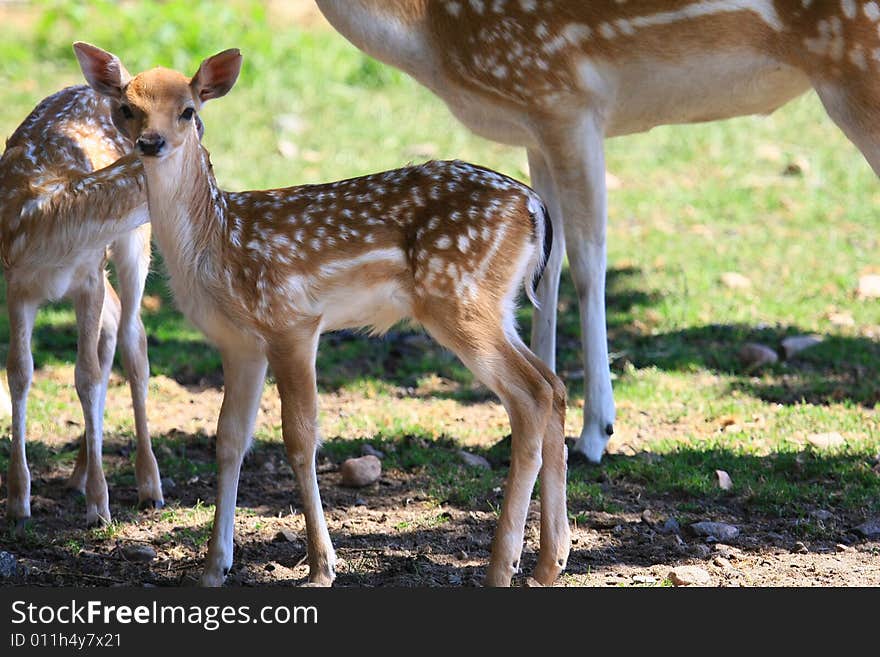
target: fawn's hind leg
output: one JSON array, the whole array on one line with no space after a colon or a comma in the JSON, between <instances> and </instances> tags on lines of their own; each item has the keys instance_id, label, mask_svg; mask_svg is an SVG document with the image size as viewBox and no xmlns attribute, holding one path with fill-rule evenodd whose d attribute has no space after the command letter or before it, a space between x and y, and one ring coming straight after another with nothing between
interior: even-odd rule
<instances>
[{"instance_id":1,"label":"fawn's hind leg","mask_svg":"<svg viewBox=\"0 0 880 657\"><path fill-rule=\"evenodd\" d=\"M544 437L553 412L554 390L544 377L503 332L501 321L462 322L455 324L454 332L443 329L444 323L419 317L426 329L440 342L455 352L479 379L499 396L509 416L512 436L511 463L501 514L496 531L486 581L489 586L509 586L513 575L519 570L527 513L534 485L541 466Z\"/></svg>"}]
</instances>

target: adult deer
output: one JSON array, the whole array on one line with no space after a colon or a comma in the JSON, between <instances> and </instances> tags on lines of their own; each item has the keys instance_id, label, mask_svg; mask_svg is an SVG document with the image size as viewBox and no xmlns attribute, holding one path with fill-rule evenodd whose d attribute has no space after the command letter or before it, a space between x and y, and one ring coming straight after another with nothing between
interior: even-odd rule
<instances>
[{"instance_id":1,"label":"adult deer","mask_svg":"<svg viewBox=\"0 0 880 657\"><path fill-rule=\"evenodd\" d=\"M150 258L150 237L142 172L136 158L117 164L117 159L131 149L131 142L111 124L112 104L86 86L69 87L43 100L10 137L0 163L0 251L5 279L10 332L7 373L12 401L12 448L7 479L7 519L20 525L30 518L30 475L26 459L26 405L34 368L30 340L38 307L46 301L67 298L74 302L78 332L75 384L84 414L85 431L69 486L85 494L87 525L110 521L108 493L101 460L104 405L109 374L118 341L132 396L137 442L135 477L141 506L162 506L163 500L158 468L152 451L145 406L149 372L144 328L139 314ZM108 281L105 269L108 247L118 275L119 298Z\"/></svg>"},{"instance_id":2,"label":"adult deer","mask_svg":"<svg viewBox=\"0 0 880 657\"><path fill-rule=\"evenodd\" d=\"M579 300L585 375L584 426L575 448L597 463L613 431L615 412L609 373L604 302L606 255L606 199L603 139L643 131L659 125L707 121L742 115L769 113L813 86L829 114L865 156L875 171L880 172L880 142L877 117L880 95L876 79L880 65L880 1L845 0L499 0L315 0L328 21L353 44L379 60L402 69L440 96L463 123L483 137L527 148L532 183L548 204L554 223L555 244L539 289L532 334L532 348L548 364L554 363L558 287L564 243Z\"/></svg>"},{"instance_id":3,"label":"adult deer","mask_svg":"<svg viewBox=\"0 0 880 657\"><path fill-rule=\"evenodd\" d=\"M530 297L549 247L549 226L543 204L533 190L500 174L460 162L435 162L332 183L229 194L217 186L207 153L200 145L194 119L205 101L225 95L236 81L242 61L238 50L227 50L204 61L191 79L168 69L152 69L129 79L116 56L81 42L74 45L88 83L113 101L120 129L137 138L135 147L143 164L153 233L168 267L178 305L221 351L225 388L217 431L218 489L215 518L203 585L221 585L232 563L234 513L241 462L252 433L267 366L271 364L282 401L282 434L301 492L306 520L310 584L328 585L334 580L334 554L321 505L314 460L318 442L315 356L321 332L366 325L378 334L405 317L421 323L437 340L457 354L478 378L499 395L510 417L513 438L510 473L487 576L488 584L508 585L519 566L529 500L540 469L542 516L536 580L550 585L564 567L570 546L565 494L566 460L563 438L565 401L564 384L518 339L513 313L516 294L523 282Z\"/></svg>"}]
</instances>

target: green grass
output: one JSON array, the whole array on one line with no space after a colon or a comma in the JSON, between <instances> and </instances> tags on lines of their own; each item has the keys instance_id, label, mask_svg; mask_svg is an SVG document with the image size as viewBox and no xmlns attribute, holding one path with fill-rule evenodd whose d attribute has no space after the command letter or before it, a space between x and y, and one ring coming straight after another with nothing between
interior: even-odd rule
<instances>
[{"instance_id":1,"label":"green grass","mask_svg":"<svg viewBox=\"0 0 880 657\"><path fill-rule=\"evenodd\" d=\"M647 495L672 498L684 514L706 503L745 505L765 515L797 514L817 504L864 512L880 510L880 479L870 470L880 447L877 405L880 400L880 302L855 298L859 274L879 266L877 226L880 185L857 151L825 116L815 96L809 94L771 116L686 127L670 127L607 142L608 168L620 182L610 193L608 323L619 415L613 449L630 448L609 457L601 469L574 466L569 474L572 514L617 508L606 490L608 483L640 486ZM39 99L65 85L82 82L69 43L84 39L116 52L133 72L159 63L193 72L203 57L233 45L243 49L245 65L237 88L205 109L206 138L220 183L228 189L262 188L337 179L398 166L430 157L467 159L528 180L524 153L474 137L456 122L438 99L402 74L366 58L333 32L280 23L257 1L187 3L173 0L162 3L39 3L29 29L0 24L0 135L9 134ZM324 337L318 364L321 391L340 391L394 406L396 397L438 375L449 387L429 395L479 405L487 395L454 358L404 328L383 340L348 334ZM425 419L394 418L371 443L390 452L387 466L427 475L434 498L472 506L495 505L502 474L469 471L455 458L456 439ZM218 382L219 356L173 308L157 259L147 292L161 300L159 310L145 312L152 371L187 383ZM569 376L568 435L578 433L581 367L575 294L565 272L560 307L559 370ZM75 354L75 326L69 306L58 303L41 312L33 339L37 368L71 362ZM735 352L744 341L759 341L776 348L785 336L818 332L825 342L797 358L754 373L740 365ZM30 409L33 431L50 434L61 412L57 382L37 379ZM159 436L163 467L176 479L191 476L210 466L189 460L183 442ZM838 430L848 441L841 450L815 453L804 448L806 434ZM359 452L360 444L344 434L323 447L335 459ZM743 291L724 288L719 279L726 270L747 274L753 285ZM716 468L728 471L736 484L732 492L719 491L713 479ZM64 452L31 444L31 460L63 458ZM372 419L354 416L341 425L353 434ZM0 316L0 358L5 356L9 322ZM828 318L836 311L850 314L850 326L835 326ZM260 439L279 440L278 426L258 428ZM522 331L528 332L531 310L523 306L519 315ZM721 420L732 415L740 431L725 431ZM0 468L5 468L9 442L0 442Z\"/></svg>"}]
</instances>

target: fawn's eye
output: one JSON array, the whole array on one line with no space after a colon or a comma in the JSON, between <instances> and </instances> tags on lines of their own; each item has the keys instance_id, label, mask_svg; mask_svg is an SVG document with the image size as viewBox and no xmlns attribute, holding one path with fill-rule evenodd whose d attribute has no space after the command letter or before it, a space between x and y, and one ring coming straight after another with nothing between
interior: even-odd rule
<instances>
[{"instance_id":1,"label":"fawn's eye","mask_svg":"<svg viewBox=\"0 0 880 657\"><path fill-rule=\"evenodd\" d=\"M191 120L194 114L194 110L192 107L188 107L180 114L180 119L187 121Z\"/></svg>"},{"instance_id":2,"label":"fawn's eye","mask_svg":"<svg viewBox=\"0 0 880 657\"><path fill-rule=\"evenodd\" d=\"M133 112L130 106L126 105L121 105L120 110L124 118L129 119L133 118Z\"/></svg>"}]
</instances>

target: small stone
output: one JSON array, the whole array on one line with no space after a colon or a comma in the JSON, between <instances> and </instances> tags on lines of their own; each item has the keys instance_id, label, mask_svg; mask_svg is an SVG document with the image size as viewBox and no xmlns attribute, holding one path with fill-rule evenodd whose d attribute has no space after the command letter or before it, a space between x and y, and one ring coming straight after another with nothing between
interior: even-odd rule
<instances>
[{"instance_id":1,"label":"small stone","mask_svg":"<svg viewBox=\"0 0 880 657\"><path fill-rule=\"evenodd\" d=\"M349 487L363 487L378 481L381 475L381 463L379 459L372 455L367 455L357 458L350 458L345 461L340 468L342 485Z\"/></svg>"},{"instance_id":2,"label":"small stone","mask_svg":"<svg viewBox=\"0 0 880 657\"><path fill-rule=\"evenodd\" d=\"M362 455L370 455L375 457L381 460L385 456L383 452L375 448L371 445L365 442L362 446L361 451Z\"/></svg>"},{"instance_id":3,"label":"small stone","mask_svg":"<svg viewBox=\"0 0 880 657\"><path fill-rule=\"evenodd\" d=\"M855 531L866 538L875 538L880 537L880 518L876 518L869 520L854 528Z\"/></svg>"},{"instance_id":4,"label":"small stone","mask_svg":"<svg viewBox=\"0 0 880 657\"><path fill-rule=\"evenodd\" d=\"M809 549L806 544L801 541L796 541L791 551L794 553L803 554L809 553Z\"/></svg>"},{"instance_id":5,"label":"small stone","mask_svg":"<svg viewBox=\"0 0 880 657\"><path fill-rule=\"evenodd\" d=\"M717 543L714 547L715 552L720 556L726 559L736 559L742 555L742 551L737 548L721 543Z\"/></svg>"},{"instance_id":6,"label":"small stone","mask_svg":"<svg viewBox=\"0 0 880 657\"><path fill-rule=\"evenodd\" d=\"M652 576L648 575L637 575L633 577L633 582L637 584L648 585L656 583L656 578Z\"/></svg>"},{"instance_id":7,"label":"small stone","mask_svg":"<svg viewBox=\"0 0 880 657\"><path fill-rule=\"evenodd\" d=\"M748 288L752 285L750 279L743 275L737 272L725 272L720 275L720 280L723 285L731 289L743 289Z\"/></svg>"},{"instance_id":8,"label":"small stone","mask_svg":"<svg viewBox=\"0 0 880 657\"><path fill-rule=\"evenodd\" d=\"M837 432L809 434L806 439L809 444L818 449L826 449L834 447L838 447L842 445L846 442L843 436Z\"/></svg>"},{"instance_id":9,"label":"small stone","mask_svg":"<svg viewBox=\"0 0 880 657\"><path fill-rule=\"evenodd\" d=\"M827 314L828 321L833 325L839 327L851 327L855 326L855 320L852 314L848 312L831 312Z\"/></svg>"},{"instance_id":10,"label":"small stone","mask_svg":"<svg viewBox=\"0 0 880 657\"><path fill-rule=\"evenodd\" d=\"M725 570L729 570L733 568L731 562L723 556L717 556L713 558L712 563L716 566L721 568Z\"/></svg>"},{"instance_id":11,"label":"small stone","mask_svg":"<svg viewBox=\"0 0 880 657\"><path fill-rule=\"evenodd\" d=\"M835 545L835 550L838 552L846 552L851 550L852 548L851 547L841 543L839 543Z\"/></svg>"},{"instance_id":12,"label":"small stone","mask_svg":"<svg viewBox=\"0 0 880 657\"><path fill-rule=\"evenodd\" d=\"M468 554L465 550L461 550L456 553L456 557L460 560L467 560L468 558Z\"/></svg>"},{"instance_id":13,"label":"small stone","mask_svg":"<svg viewBox=\"0 0 880 657\"><path fill-rule=\"evenodd\" d=\"M148 545L140 544L130 544L125 546L121 550L122 554L126 560L137 562L149 562L156 558L157 554L154 548Z\"/></svg>"},{"instance_id":14,"label":"small stone","mask_svg":"<svg viewBox=\"0 0 880 657\"><path fill-rule=\"evenodd\" d=\"M680 525L676 519L672 517L669 517L658 530L661 534L679 534L681 530Z\"/></svg>"},{"instance_id":15,"label":"small stone","mask_svg":"<svg viewBox=\"0 0 880 657\"><path fill-rule=\"evenodd\" d=\"M703 522L694 523L689 526L691 531L696 535L714 539L718 542L733 540L739 535L739 529L732 525L718 522L702 521Z\"/></svg>"},{"instance_id":16,"label":"small stone","mask_svg":"<svg viewBox=\"0 0 880 657\"><path fill-rule=\"evenodd\" d=\"M710 586L712 583L712 578L708 572L702 568L695 566L679 566L672 569L668 576L674 586Z\"/></svg>"},{"instance_id":17,"label":"small stone","mask_svg":"<svg viewBox=\"0 0 880 657\"><path fill-rule=\"evenodd\" d=\"M776 351L765 345L758 343L747 343L742 346L738 352L738 357L747 370L751 371L778 362L778 355Z\"/></svg>"},{"instance_id":18,"label":"small stone","mask_svg":"<svg viewBox=\"0 0 880 657\"><path fill-rule=\"evenodd\" d=\"M354 502L354 506L367 506L367 501L363 498L359 497L357 498L356 498Z\"/></svg>"},{"instance_id":19,"label":"small stone","mask_svg":"<svg viewBox=\"0 0 880 657\"><path fill-rule=\"evenodd\" d=\"M860 277L856 294L858 298L863 300L880 298L880 274L868 274Z\"/></svg>"},{"instance_id":20,"label":"small stone","mask_svg":"<svg viewBox=\"0 0 880 657\"><path fill-rule=\"evenodd\" d=\"M475 467L488 470L491 470L491 465L489 461L482 456L470 453L464 450L459 450L458 455L465 464L470 467Z\"/></svg>"},{"instance_id":21,"label":"small stone","mask_svg":"<svg viewBox=\"0 0 880 657\"><path fill-rule=\"evenodd\" d=\"M169 477L165 477L160 480L161 487L163 491L169 491L173 490L176 486L175 481Z\"/></svg>"},{"instance_id":22,"label":"small stone","mask_svg":"<svg viewBox=\"0 0 880 657\"><path fill-rule=\"evenodd\" d=\"M818 509L811 512L810 516L817 520L821 522L828 522L834 518L834 514L828 510L822 509Z\"/></svg>"},{"instance_id":23,"label":"small stone","mask_svg":"<svg viewBox=\"0 0 880 657\"><path fill-rule=\"evenodd\" d=\"M15 577L19 571L19 567L16 559L13 554L5 551L0 551L0 579L6 579Z\"/></svg>"},{"instance_id":24,"label":"small stone","mask_svg":"<svg viewBox=\"0 0 880 657\"><path fill-rule=\"evenodd\" d=\"M288 529L281 529L276 533L275 538L275 542L285 542L294 543L298 542L298 538L297 533L293 531Z\"/></svg>"},{"instance_id":25,"label":"small stone","mask_svg":"<svg viewBox=\"0 0 880 657\"><path fill-rule=\"evenodd\" d=\"M716 470L715 472L718 483L719 488L723 490L728 491L733 488L733 484L732 480L727 472L723 470Z\"/></svg>"},{"instance_id":26,"label":"small stone","mask_svg":"<svg viewBox=\"0 0 880 657\"><path fill-rule=\"evenodd\" d=\"M704 559L709 557L711 553L711 548L704 544L700 543L696 543L691 547L691 551L697 558Z\"/></svg>"},{"instance_id":27,"label":"small stone","mask_svg":"<svg viewBox=\"0 0 880 657\"><path fill-rule=\"evenodd\" d=\"M790 336L782 340L781 346L785 359L789 360L793 358L798 354L822 342L822 337L814 335L799 335L797 336Z\"/></svg>"},{"instance_id":28,"label":"small stone","mask_svg":"<svg viewBox=\"0 0 880 657\"><path fill-rule=\"evenodd\" d=\"M621 524L621 520L618 516L604 512L596 512L591 515L589 520L591 527L599 529L613 529Z\"/></svg>"}]
</instances>

